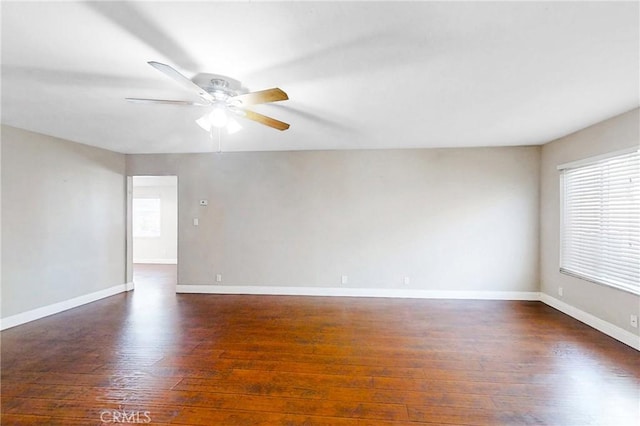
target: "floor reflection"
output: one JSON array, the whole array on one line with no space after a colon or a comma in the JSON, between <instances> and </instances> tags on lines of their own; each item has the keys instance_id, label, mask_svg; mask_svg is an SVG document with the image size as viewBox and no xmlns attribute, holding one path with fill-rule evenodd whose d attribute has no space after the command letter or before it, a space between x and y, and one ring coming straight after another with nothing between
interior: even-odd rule
<instances>
[{"instance_id":1,"label":"floor reflection","mask_svg":"<svg viewBox=\"0 0 640 426\"><path fill-rule=\"evenodd\" d=\"M120 360L123 368L130 364L142 365L156 362L168 353L178 344L181 334L178 326L179 322L176 307L176 297L175 290L177 265L156 265L136 264L133 276L135 288L128 296L128 300L125 323L121 330L118 342L119 350L122 356ZM129 362L135 359L135 363Z\"/></svg>"}]
</instances>

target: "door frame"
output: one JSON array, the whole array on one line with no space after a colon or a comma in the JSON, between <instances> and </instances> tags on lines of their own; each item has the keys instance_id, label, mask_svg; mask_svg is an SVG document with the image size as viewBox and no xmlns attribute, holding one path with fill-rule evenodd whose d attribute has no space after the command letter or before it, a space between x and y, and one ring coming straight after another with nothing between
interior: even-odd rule
<instances>
[{"instance_id":1,"label":"door frame","mask_svg":"<svg viewBox=\"0 0 640 426\"><path fill-rule=\"evenodd\" d=\"M126 227L125 250L126 254L125 265L125 278L127 285L127 291L134 290L135 286L133 279L133 270L134 266L133 259L133 199L134 177L150 176L167 177L175 177L176 205L176 255L177 261L176 268L178 267L179 261L179 190L178 175L174 174L147 174L140 174L138 175L130 175L126 176Z\"/></svg>"}]
</instances>

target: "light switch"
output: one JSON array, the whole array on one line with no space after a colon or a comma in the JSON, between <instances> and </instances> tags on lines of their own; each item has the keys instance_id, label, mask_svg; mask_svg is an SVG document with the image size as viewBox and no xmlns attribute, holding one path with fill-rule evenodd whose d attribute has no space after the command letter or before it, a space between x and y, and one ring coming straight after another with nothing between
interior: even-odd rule
<instances>
[{"instance_id":1,"label":"light switch","mask_svg":"<svg viewBox=\"0 0 640 426\"><path fill-rule=\"evenodd\" d=\"M199 224L199 219L197 218L193 218L193 224L194 226L198 226Z\"/></svg>"}]
</instances>

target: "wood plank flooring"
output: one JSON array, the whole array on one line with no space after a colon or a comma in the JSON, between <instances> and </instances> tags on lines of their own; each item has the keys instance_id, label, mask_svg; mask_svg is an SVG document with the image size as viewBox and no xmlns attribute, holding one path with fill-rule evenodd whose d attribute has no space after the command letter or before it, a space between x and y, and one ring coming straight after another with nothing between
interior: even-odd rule
<instances>
[{"instance_id":1,"label":"wood plank flooring","mask_svg":"<svg viewBox=\"0 0 640 426\"><path fill-rule=\"evenodd\" d=\"M538 302L425 300L173 294L175 266L141 266L136 269L136 290L4 331L1 335L1 415L2 425L101 425L123 423L195 425L564 425L640 425L640 353Z\"/></svg>"}]
</instances>

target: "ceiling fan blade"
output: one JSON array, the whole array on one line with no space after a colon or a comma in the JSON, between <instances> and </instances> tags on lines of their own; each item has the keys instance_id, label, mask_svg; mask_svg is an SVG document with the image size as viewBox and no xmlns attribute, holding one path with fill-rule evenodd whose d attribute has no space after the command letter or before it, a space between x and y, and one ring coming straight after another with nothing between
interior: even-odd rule
<instances>
[{"instance_id":1,"label":"ceiling fan blade","mask_svg":"<svg viewBox=\"0 0 640 426\"><path fill-rule=\"evenodd\" d=\"M185 76L173 68L171 66L154 61L149 61L148 64L152 66L175 81L187 88L191 90L195 90L202 98L208 101L213 102L215 101L214 97L203 89L194 83L189 79Z\"/></svg>"},{"instance_id":2,"label":"ceiling fan blade","mask_svg":"<svg viewBox=\"0 0 640 426\"><path fill-rule=\"evenodd\" d=\"M246 118L276 129L282 131L287 130L290 126L289 124L258 113L253 111L247 110L240 110L236 113Z\"/></svg>"},{"instance_id":3,"label":"ceiling fan blade","mask_svg":"<svg viewBox=\"0 0 640 426\"><path fill-rule=\"evenodd\" d=\"M231 98L231 101L240 101L242 105L250 105L273 102L287 100L289 99L287 94L279 88L273 88L264 90L235 96L236 97Z\"/></svg>"},{"instance_id":4,"label":"ceiling fan blade","mask_svg":"<svg viewBox=\"0 0 640 426\"><path fill-rule=\"evenodd\" d=\"M199 103L190 101L172 100L151 99L131 98L124 98L128 101L133 103L152 104L167 104L182 105L205 106L210 106L207 104Z\"/></svg>"}]
</instances>

